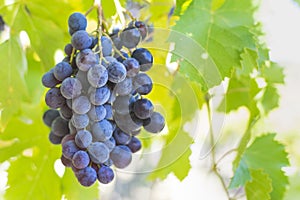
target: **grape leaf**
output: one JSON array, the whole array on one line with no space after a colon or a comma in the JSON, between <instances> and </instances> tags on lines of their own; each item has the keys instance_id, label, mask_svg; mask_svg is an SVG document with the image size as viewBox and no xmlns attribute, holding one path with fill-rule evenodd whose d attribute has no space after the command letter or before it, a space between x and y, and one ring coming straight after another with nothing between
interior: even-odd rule
<instances>
[{"instance_id":1,"label":"grape leaf","mask_svg":"<svg viewBox=\"0 0 300 200\"><path fill-rule=\"evenodd\" d=\"M171 33L169 40L175 43L175 51L185 55L186 54L193 54L197 57L198 65L195 65L195 62L189 62L196 68L203 65L203 55L205 55L204 58L208 57L212 59L222 79L225 77L230 77L233 68L241 68L240 57L244 50L246 48L255 50L256 46L254 35L251 31L251 29L254 25L253 13L255 9L250 0L243 1L233 0L224 1L218 0L211 0L209 1L192 1L192 2L173 28L173 30L178 31L193 39L205 50L203 54L203 51L199 51L184 42L185 38L178 40L178 37ZM212 85L218 85L220 82L219 77L215 76L208 77L199 70L200 74L204 77L205 81L208 79L212 81ZM181 46L186 46L185 51L176 51L177 48L181 49L185 48ZM195 26L195 19L202 24ZM186 65L181 65L182 69L186 67ZM191 74L189 71L185 70L185 73Z\"/></svg>"},{"instance_id":2,"label":"grape leaf","mask_svg":"<svg viewBox=\"0 0 300 200\"><path fill-rule=\"evenodd\" d=\"M62 178L62 191L66 198L70 200L77 199L96 199L99 197L98 192L99 194L98 188L98 184L94 184L93 186L87 188L80 185L73 172L70 168L67 168Z\"/></svg>"},{"instance_id":3,"label":"grape leaf","mask_svg":"<svg viewBox=\"0 0 300 200\"><path fill-rule=\"evenodd\" d=\"M247 182L245 187L246 197L247 195L247 200L259 200L257 199L270 200L270 198L271 200L270 193L272 190L272 180L268 177L270 176L262 171L264 170L250 170L251 174L252 180Z\"/></svg>"},{"instance_id":4,"label":"grape leaf","mask_svg":"<svg viewBox=\"0 0 300 200\"><path fill-rule=\"evenodd\" d=\"M240 163L237 168L235 172L235 174L230 183L229 188L236 188L244 185L247 181L251 180L251 177L250 172L246 163L244 159L241 159Z\"/></svg>"},{"instance_id":5,"label":"grape leaf","mask_svg":"<svg viewBox=\"0 0 300 200\"><path fill-rule=\"evenodd\" d=\"M177 0L176 2L176 6L174 11L174 15L178 15L177 16L181 15L185 12L189 5L192 1L193 0Z\"/></svg>"},{"instance_id":6,"label":"grape leaf","mask_svg":"<svg viewBox=\"0 0 300 200\"><path fill-rule=\"evenodd\" d=\"M264 94L261 101L263 107L266 114L268 114L270 111L279 106L279 99L280 97L277 90L274 86L268 85L267 86L265 89Z\"/></svg>"},{"instance_id":7,"label":"grape leaf","mask_svg":"<svg viewBox=\"0 0 300 200\"><path fill-rule=\"evenodd\" d=\"M234 77L230 79L228 89L225 96L218 109L220 111L226 110L227 113L231 111L235 110L243 106L247 107L251 113L252 116L256 116L260 113L257 107L257 101L255 100L255 96L257 95L260 90L255 80L249 77L245 76L238 78Z\"/></svg>"},{"instance_id":8,"label":"grape leaf","mask_svg":"<svg viewBox=\"0 0 300 200\"><path fill-rule=\"evenodd\" d=\"M262 70L263 76L265 79L267 83L272 84L276 83L279 84L283 84L284 82L284 77L283 68L277 64L273 62L271 62L270 66L265 66Z\"/></svg>"},{"instance_id":9,"label":"grape leaf","mask_svg":"<svg viewBox=\"0 0 300 200\"><path fill-rule=\"evenodd\" d=\"M0 110L2 110L0 116L0 132L2 132L9 120L19 109L21 105L20 103L23 98L27 96L27 91L26 84L24 79L24 75L27 70L27 64L25 54L20 45L18 37L14 36L0 45L0 60L4 61L0 68L0 81L2 89L0 93Z\"/></svg>"},{"instance_id":10,"label":"grape leaf","mask_svg":"<svg viewBox=\"0 0 300 200\"><path fill-rule=\"evenodd\" d=\"M245 151L239 164L243 166L238 167L233 178L232 179L230 185L235 186L245 185L247 180L248 179L242 178L242 182L239 177L240 176L244 177L248 175L244 165L247 165L248 170L263 170L263 172L267 174L272 181L272 186L273 190L270 194L272 199L282 199L284 193L286 189L288 182L288 178L283 174L282 167L288 166L289 162L287 158L287 153L286 153L283 145L274 140L275 134L269 134L256 138L252 144ZM251 178L253 178L252 173L251 174Z\"/></svg>"}]
</instances>

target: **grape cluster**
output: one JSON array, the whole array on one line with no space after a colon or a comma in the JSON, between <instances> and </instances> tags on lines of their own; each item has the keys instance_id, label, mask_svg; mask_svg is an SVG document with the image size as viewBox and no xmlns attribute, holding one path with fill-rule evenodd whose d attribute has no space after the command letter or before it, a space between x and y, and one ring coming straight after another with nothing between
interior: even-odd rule
<instances>
[{"instance_id":1,"label":"grape cluster","mask_svg":"<svg viewBox=\"0 0 300 200\"><path fill-rule=\"evenodd\" d=\"M50 88L46 93L45 100L50 109L45 112L43 116L44 123L51 128L49 139L53 144L62 144L61 162L67 167L71 167L81 185L90 187L97 179L102 183L106 184L114 180L114 172L111 167L124 168L128 166L132 159L132 154L141 149L141 142L137 137L142 128L151 133L158 133L164 128L165 122L164 117L159 113L154 111L154 106L151 101L143 96L151 92L153 86L152 79L145 73L153 66L153 57L149 50L142 48L137 48L138 44L147 37L147 26L141 21L131 21L124 30L115 30L109 35L93 36L86 32L87 22L86 17L80 13L74 13L68 18L69 31L71 37L71 43L66 45L64 50L67 56L51 70L43 75L42 82L45 87Z\"/></svg>"}]
</instances>

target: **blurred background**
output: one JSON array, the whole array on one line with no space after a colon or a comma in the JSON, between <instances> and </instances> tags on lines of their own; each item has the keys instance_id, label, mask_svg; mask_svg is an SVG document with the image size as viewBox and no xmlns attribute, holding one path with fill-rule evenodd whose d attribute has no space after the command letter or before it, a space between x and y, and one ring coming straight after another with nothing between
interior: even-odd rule
<instances>
[{"instance_id":1,"label":"blurred background","mask_svg":"<svg viewBox=\"0 0 300 200\"><path fill-rule=\"evenodd\" d=\"M298 88L300 84L300 5L291 0L263 0L259 9L256 15L256 19L262 23L265 34L263 39L267 44L271 52L271 59L284 67L285 79L285 85L280 86L280 106L275 110L266 118L260 121L256 128L260 132L275 132L279 134L275 137L286 145L290 156L291 166L284 170L290 178L290 186L285 197L286 200L294 200L299 199L300 193L300 136L299 132L300 128L300 96ZM179 200L184 199L195 200L199 198L209 200L225 200L226 196L223 191L217 177L213 174L209 172L208 158L201 156L200 153L203 147L203 139L206 137L198 134L192 147L192 155L190 156L191 168L188 175L183 181L179 181L174 174L168 175L166 179L162 181L158 180L147 180L149 173L129 173L125 171L117 170L117 177L112 184L106 185L102 185L99 187L101 199L106 200L136 200L140 199L151 200ZM224 123L222 127L222 134L219 142L232 146L237 145L241 132L243 132L246 126L247 112L244 108L224 116L220 114L220 118L225 117ZM207 112L205 108L199 111L193 120L186 124L186 131L208 129L207 116ZM135 171L158 162L158 158L143 159L143 154L138 154L134 158L131 168ZM4 199L4 195L7 185L7 170L9 167L9 162L0 163L0 199ZM231 164L233 157L229 156L221 162L221 174L229 179L232 175L230 162ZM60 165L60 163L56 163L55 170L61 177L65 170ZM161 144L154 143L152 149L158 148ZM57 52L57 61L60 57L61 53Z\"/></svg>"}]
</instances>

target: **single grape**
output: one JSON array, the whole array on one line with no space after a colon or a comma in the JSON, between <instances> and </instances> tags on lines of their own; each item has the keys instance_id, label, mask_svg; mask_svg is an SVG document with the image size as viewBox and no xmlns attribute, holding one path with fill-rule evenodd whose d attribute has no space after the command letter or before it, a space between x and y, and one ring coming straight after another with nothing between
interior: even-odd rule
<instances>
[{"instance_id":1,"label":"single grape","mask_svg":"<svg viewBox=\"0 0 300 200\"><path fill-rule=\"evenodd\" d=\"M138 61L136 59L132 58L129 58L123 61L123 65L124 65L127 71L127 77L134 77L138 74L140 70L140 66Z\"/></svg>"},{"instance_id":2,"label":"single grape","mask_svg":"<svg viewBox=\"0 0 300 200\"><path fill-rule=\"evenodd\" d=\"M105 104L103 105L106 111L105 114L106 112L105 119L109 120L113 120L113 115L112 106L109 104Z\"/></svg>"},{"instance_id":3,"label":"single grape","mask_svg":"<svg viewBox=\"0 0 300 200\"><path fill-rule=\"evenodd\" d=\"M121 115L129 114L130 111L129 108L130 101L131 95L128 95L124 96L117 96L112 106L114 114L115 113L117 113Z\"/></svg>"},{"instance_id":4,"label":"single grape","mask_svg":"<svg viewBox=\"0 0 300 200\"><path fill-rule=\"evenodd\" d=\"M90 47L89 48L89 49L93 49L98 43L98 37L97 36L95 37L91 36L92 40L92 43Z\"/></svg>"},{"instance_id":5,"label":"single grape","mask_svg":"<svg viewBox=\"0 0 300 200\"><path fill-rule=\"evenodd\" d=\"M89 95L91 103L95 105L102 105L106 103L109 99L110 98L110 94L111 94L109 89L105 86L104 87L98 88L91 88L89 92Z\"/></svg>"},{"instance_id":6,"label":"single grape","mask_svg":"<svg viewBox=\"0 0 300 200\"><path fill-rule=\"evenodd\" d=\"M123 46L124 46L129 49L134 48L138 45L141 40L141 35L140 31L136 28L132 27L130 27L123 30L120 35L120 38L122 42Z\"/></svg>"},{"instance_id":7,"label":"single grape","mask_svg":"<svg viewBox=\"0 0 300 200\"><path fill-rule=\"evenodd\" d=\"M76 59L76 63L78 67L81 71L88 71L90 68L99 63L99 59L94 53L91 49L85 49L83 50L77 54Z\"/></svg>"},{"instance_id":8,"label":"single grape","mask_svg":"<svg viewBox=\"0 0 300 200\"><path fill-rule=\"evenodd\" d=\"M153 57L149 50L148 50L144 48L138 48L132 53L132 57L136 59L139 62L140 66L140 71L147 71L152 67L153 63Z\"/></svg>"},{"instance_id":9,"label":"single grape","mask_svg":"<svg viewBox=\"0 0 300 200\"><path fill-rule=\"evenodd\" d=\"M56 79L60 81L62 81L68 77L72 76L73 70L70 64L66 62L61 62L59 63L58 63L55 67L53 72Z\"/></svg>"},{"instance_id":10,"label":"single grape","mask_svg":"<svg viewBox=\"0 0 300 200\"><path fill-rule=\"evenodd\" d=\"M87 32L83 30L78 30L80 31L75 32L72 36L71 42L73 47L78 50L82 50L87 49L91 46L92 42L92 40Z\"/></svg>"},{"instance_id":11,"label":"single grape","mask_svg":"<svg viewBox=\"0 0 300 200\"><path fill-rule=\"evenodd\" d=\"M45 87L49 88L53 88L54 87L60 83L62 82L58 80L57 80L54 75L53 70L52 70L48 72L43 75L42 79L42 83Z\"/></svg>"},{"instance_id":12,"label":"single grape","mask_svg":"<svg viewBox=\"0 0 300 200\"><path fill-rule=\"evenodd\" d=\"M78 148L73 140L70 140L66 142L62 145L62 150L63 156L67 158L68 159L72 159L73 155L78 151L79 151L79 148Z\"/></svg>"},{"instance_id":13,"label":"single grape","mask_svg":"<svg viewBox=\"0 0 300 200\"><path fill-rule=\"evenodd\" d=\"M118 62L113 62L109 64L107 68L108 72L108 77L109 81L113 82L114 83L118 83L122 81L126 78L126 74L127 74L125 66L122 63Z\"/></svg>"},{"instance_id":14,"label":"single grape","mask_svg":"<svg viewBox=\"0 0 300 200\"><path fill-rule=\"evenodd\" d=\"M132 79L127 77L124 80L116 84L114 92L119 95L122 96L128 95L131 94L131 93L133 89Z\"/></svg>"},{"instance_id":15,"label":"single grape","mask_svg":"<svg viewBox=\"0 0 300 200\"><path fill-rule=\"evenodd\" d=\"M89 81L90 85L96 88L98 88L102 87L107 83L108 79L108 72L106 68L104 66L100 65L96 65L92 67L91 67L88 72L87 75L88 83Z\"/></svg>"},{"instance_id":16,"label":"single grape","mask_svg":"<svg viewBox=\"0 0 300 200\"><path fill-rule=\"evenodd\" d=\"M93 137L92 139L92 134L87 130L82 130L78 131L75 137L75 142L77 146L83 149L85 149L92 143Z\"/></svg>"},{"instance_id":17,"label":"single grape","mask_svg":"<svg viewBox=\"0 0 300 200\"><path fill-rule=\"evenodd\" d=\"M58 135L56 136L62 137L68 134L69 134L68 121L63 119L62 117L57 117L53 122L51 127L53 134Z\"/></svg>"},{"instance_id":18,"label":"single grape","mask_svg":"<svg viewBox=\"0 0 300 200\"><path fill-rule=\"evenodd\" d=\"M56 135L51 131L52 132L50 132L48 137L50 142L55 145L61 144L62 137L60 137Z\"/></svg>"},{"instance_id":19,"label":"single grape","mask_svg":"<svg viewBox=\"0 0 300 200\"><path fill-rule=\"evenodd\" d=\"M91 159L94 163L99 164L103 163L109 159L109 150L104 143L100 142L94 142L87 148Z\"/></svg>"},{"instance_id":20,"label":"single grape","mask_svg":"<svg viewBox=\"0 0 300 200\"><path fill-rule=\"evenodd\" d=\"M92 131L93 139L96 141L101 141L103 142L107 140L112 136L113 132L113 128L110 122L104 119L104 120L97 122L92 125Z\"/></svg>"},{"instance_id":21,"label":"single grape","mask_svg":"<svg viewBox=\"0 0 300 200\"><path fill-rule=\"evenodd\" d=\"M52 88L46 93L45 100L46 104L51 108L53 109L57 109L61 107L61 106L65 104L66 100L65 99L62 95L59 88Z\"/></svg>"},{"instance_id":22,"label":"single grape","mask_svg":"<svg viewBox=\"0 0 300 200\"><path fill-rule=\"evenodd\" d=\"M134 137L132 137L130 141L127 145L133 154L134 153L135 153L140 150L142 146L141 142L138 138Z\"/></svg>"},{"instance_id":23,"label":"single grape","mask_svg":"<svg viewBox=\"0 0 300 200\"><path fill-rule=\"evenodd\" d=\"M133 109L134 113L138 118L143 119L149 118L153 112L154 108L154 107L150 100L146 99L138 99L133 105Z\"/></svg>"},{"instance_id":24,"label":"single grape","mask_svg":"<svg viewBox=\"0 0 300 200\"><path fill-rule=\"evenodd\" d=\"M61 94L67 99L72 99L79 96L81 93L82 87L81 83L78 79L70 77L68 78L66 78L62 83L60 89Z\"/></svg>"},{"instance_id":25,"label":"single grape","mask_svg":"<svg viewBox=\"0 0 300 200\"><path fill-rule=\"evenodd\" d=\"M64 105L60 107L59 113L62 118L66 120L70 120L73 114L72 109L67 106L69 105L65 104Z\"/></svg>"},{"instance_id":26,"label":"single grape","mask_svg":"<svg viewBox=\"0 0 300 200\"><path fill-rule=\"evenodd\" d=\"M60 159L62 163L65 167L71 167L72 165L72 160L69 159L62 155Z\"/></svg>"},{"instance_id":27,"label":"single grape","mask_svg":"<svg viewBox=\"0 0 300 200\"><path fill-rule=\"evenodd\" d=\"M73 100L72 107L73 111L78 114L87 114L85 113L89 112L90 108L91 108L91 104L88 98L89 97L84 96L80 96L78 97Z\"/></svg>"},{"instance_id":28,"label":"single grape","mask_svg":"<svg viewBox=\"0 0 300 200\"><path fill-rule=\"evenodd\" d=\"M110 156L111 159L116 167L121 169L126 167L131 163L132 159L132 153L130 149L126 146L120 145L118 146L117 146L111 151Z\"/></svg>"},{"instance_id":29,"label":"single grape","mask_svg":"<svg viewBox=\"0 0 300 200\"><path fill-rule=\"evenodd\" d=\"M131 138L131 135L127 133L126 133L120 129L118 128L116 128L113 134L113 136L115 140L117 145L126 145L130 142Z\"/></svg>"},{"instance_id":30,"label":"single grape","mask_svg":"<svg viewBox=\"0 0 300 200\"><path fill-rule=\"evenodd\" d=\"M152 80L147 74L143 73L139 73L135 78L134 76L133 83L133 87L135 91L141 95L145 95L149 94L152 90L153 86Z\"/></svg>"},{"instance_id":31,"label":"single grape","mask_svg":"<svg viewBox=\"0 0 300 200\"><path fill-rule=\"evenodd\" d=\"M83 169L78 170L75 174L80 184L84 186L88 187L92 185L96 182L97 178L97 172L91 167L89 166Z\"/></svg>"},{"instance_id":32,"label":"single grape","mask_svg":"<svg viewBox=\"0 0 300 200\"><path fill-rule=\"evenodd\" d=\"M69 16L68 23L69 28L75 31L81 30L85 30L87 26L87 21L86 17L82 14L78 12L76 12L74 13Z\"/></svg>"},{"instance_id":33,"label":"single grape","mask_svg":"<svg viewBox=\"0 0 300 200\"><path fill-rule=\"evenodd\" d=\"M116 142L114 138L115 137L110 137L109 140L104 141L103 143L108 147L109 151L112 151L112 148L113 150L116 145Z\"/></svg>"},{"instance_id":34,"label":"single grape","mask_svg":"<svg viewBox=\"0 0 300 200\"><path fill-rule=\"evenodd\" d=\"M82 169L88 166L90 162L90 159L88 153L84 151L80 150L78 151L74 154L72 158L72 162L73 166L77 168L78 169Z\"/></svg>"},{"instance_id":35,"label":"single grape","mask_svg":"<svg viewBox=\"0 0 300 200\"><path fill-rule=\"evenodd\" d=\"M60 116L58 111L53 109L48 109L50 110L45 111L42 118L45 125L48 125L46 126L51 127L52 124L55 119Z\"/></svg>"},{"instance_id":36,"label":"single grape","mask_svg":"<svg viewBox=\"0 0 300 200\"><path fill-rule=\"evenodd\" d=\"M113 47L112 46L112 42L108 37L104 36L102 36L101 39L102 50L102 54L104 57L107 56L111 55Z\"/></svg>"},{"instance_id":37,"label":"single grape","mask_svg":"<svg viewBox=\"0 0 300 200\"><path fill-rule=\"evenodd\" d=\"M69 134L65 135L62 139L61 143L62 145L68 141L72 141L70 140L74 141L75 139L75 135L73 134Z\"/></svg>"},{"instance_id":38,"label":"single grape","mask_svg":"<svg viewBox=\"0 0 300 200\"><path fill-rule=\"evenodd\" d=\"M76 129L83 129L88 126L89 122L89 118L87 114L78 114L74 113L71 120L73 124Z\"/></svg>"},{"instance_id":39,"label":"single grape","mask_svg":"<svg viewBox=\"0 0 300 200\"><path fill-rule=\"evenodd\" d=\"M73 48L72 44L68 43L70 44L65 45L64 51L67 56L71 56L72 54Z\"/></svg>"},{"instance_id":40,"label":"single grape","mask_svg":"<svg viewBox=\"0 0 300 200\"><path fill-rule=\"evenodd\" d=\"M145 130L151 133L157 133L161 131L164 128L165 124L165 120L163 116L159 113L157 112L153 112L150 118L144 120L144 126Z\"/></svg>"},{"instance_id":41,"label":"single grape","mask_svg":"<svg viewBox=\"0 0 300 200\"><path fill-rule=\"evenodd\" d=\"M99 106L92 106L89 112L88 111L88 115L91 121L95 121L95 122L103 120L106 116L107 113L105 107L101 105Z\"/></svg>"},{"instance_id":42,"label":"single grape","mask_svg":"<svg viewBox=\"0 0 300 200\"><path fill-rule=\"evenodd\" d=\"M110 167L106 166L101 166L100 170L99 168L98 174L97 172L99 182L104 183L102 184L107 184L111 182L114 178L114 174L113 170Z\"/></svg>"}]
</instances>

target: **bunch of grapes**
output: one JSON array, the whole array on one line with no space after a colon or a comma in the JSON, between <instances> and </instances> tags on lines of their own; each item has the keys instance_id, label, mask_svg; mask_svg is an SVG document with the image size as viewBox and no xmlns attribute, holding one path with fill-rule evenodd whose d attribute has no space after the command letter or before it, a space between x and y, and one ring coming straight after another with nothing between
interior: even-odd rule
<instances>
[{"instance_id":1,"label":"bunch of grapes","mask_svg":"<svg viewBox=\"0 0 300 200\"><path fill-rule=\"evenodd\" d=\"M102 183L106 184L112 181L115 175L111 167L124 168L128 166L132 159L132 154L141 149L141 142L137 137L142 128L151 133L158 133L164 128L165 122L164 117L159 113L154 111L154 107L151 101L143 96L151 92L153 85L151 78L145 73L153 66L153 57L149 50L142 48L137 48L138 44L148 36L147 26L142 21L132 20L124 30L115 30L110 35L98 32L96 37L86 32L87 21L85 16L80 13L74 13L68 18L69 32L72 38L71 43L66 45L64 50L67 56L59 63L42 77L42 82L45 87L50 88L46 94L45 100L50 109L45 112L43 116L44 123L51 128L49 139L53 144L62 144L61 162L67 167L71 167L80 184L84 186L90 186L98 180Z\"/></svg>"}]
</instances>

